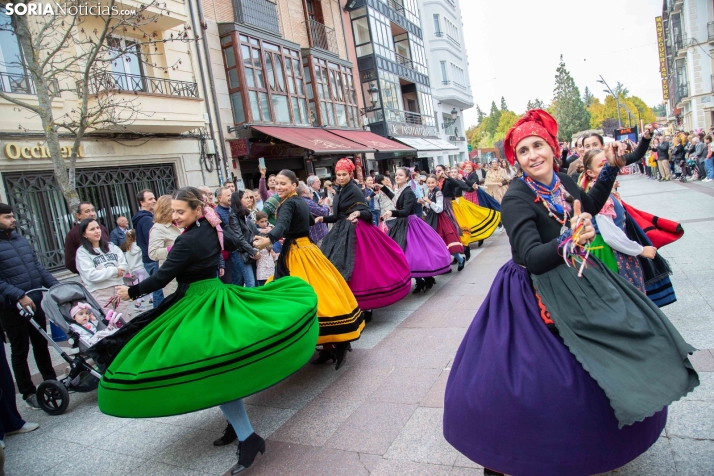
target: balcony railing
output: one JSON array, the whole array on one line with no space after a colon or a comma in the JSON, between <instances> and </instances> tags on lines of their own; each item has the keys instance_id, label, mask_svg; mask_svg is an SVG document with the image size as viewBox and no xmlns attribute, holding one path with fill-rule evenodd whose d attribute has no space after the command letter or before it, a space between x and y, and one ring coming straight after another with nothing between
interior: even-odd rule
<instances>
[{"instance_id":1,"label":"balcony railing","mask_svg":"<svg viewBox=\"0 0 714 476\"><path fill-rule=\"evenodd\" d=\"M33 82L29 75L23 74L0 72L0 91L7 93L35 95L36 91ZM54 98L58 95L57 91L59 90L58 83L55 79L49 85L50 93Z\"/></svg>"},{"instance_id":2,"label":"balcony railing","mask_svg":"<svg viewBox=\"0 0 714 476\"><path fill-rule=\"evenodd\" d=\"M451 81L449 80L442 80L442 84L446 86L450 85L451 83Z\"/></svg>"},{"instance_id":3,"label":"balcony railing","mask_svg":"<svg viewBox=\"0 0 714 476\"><path fill-rule=\"evenodd\" d=\"M440 38L444 37L444 33L441 31L436 31L435 33L435 37L439 37Z\"/></svg>"},{"instance_id":4,"label":"balcony railing","mask_svg":"<svg viewBox=\"0 0 714 476\"><path fill-rule=\"evenodd\" d=\"M405 121L406 123L411 124L422 125L423 123L422 117L421 114L408 111L404 111Z\"/></svg>"},{"instance_id":5,"label":"balcony railing","mask_svg":"<svg viewBox=\"0 0 714 476\"><path fill-rule=\"evenodd\" d=\"M674 36L674 41L675 51L679 51L679 50L683 49L686 43L686 35L680 34Z\"/></svg>"},{"instance_id":6,"label":"balcony railing","mask_svg":"<svg viewBox=\"0 0 714 476\"><path fill-rule=\"evenodd\" d=\"M448 39L450 41L458 46L460 46L460 41L455 38L448 34L446 35Z\"/></svg>"},{"instance_id":7,"label":"balcony railing","mask_svg":"<svg viewBox=\"0 0 714 476\"><path fill-rule=\"evenodd\" d=\"M89 94L95 94L106 91L133 92L141 92L161 95L187 97L198 98L198 88L196 83L190 82L164 79L139 75L116 72L103 72L95 75L90 79L89 86Z\"/></svg>"},{"instance_id":8,"label":"balcony railing","mask_svg":"<svg viewBox=\"0 0 714 476\"><path fill-rule=\"evenodd\" d=\"M335 30L311 19L308 22L311 41L311 46L317 48L318 48L338 54L339 53L337 39Z\"/></svg>"},{"instance_id":9,"label":"balcony railing","mask_svg":"<svg viewBox=\"0 0 714 476\"><path fill-rule=\"evenodd\" d=\"M268 0L233 0L235 22L251 25L273 33L280 34L280 24L276 4Z\"/></svg>"},{"instance_id":10,"label":"balcony railing","mask_svg":"<svg viewBox=\"0 0 714 476\"><path fill-rule=\"evenodd\" d=\"M684 84L677 85L675 89L675 104L679 103L681 100L689 96L688 85L687 83L682 83Z\"/></svg>"},{"instance_id":11,"label":"balcony railing","mask_svg":"<svg viewBox=\"0 0 714 476\"><path fill-rule=\"evenodd\" d=\"M415 65L414 61L410 59L395 52L396 60L397 63L412 69L415 69L414 65Z\"/></svg>"},{"instance_id":12,"label":"balcony railing","mask_svg":"<svg viewBox=\"0 0 714 476\"><path fill-rule=\"evenodd\" d=\"M397 12L403 15L405 14L404 6L403 5L400 1L394 0L387 0L387 2L388 6Z\"/></svg>"},{"instance_id":13,"label":"balcony railing","mask_svg":"<svg viewBox=\"0 0 714 476\"><path fill-rule=\"evenodd\" d=\"M707 25L708 35L708 39L709 41L713 41L714 39L714 22L709 22Z\"/></svg>"}]
</instances>

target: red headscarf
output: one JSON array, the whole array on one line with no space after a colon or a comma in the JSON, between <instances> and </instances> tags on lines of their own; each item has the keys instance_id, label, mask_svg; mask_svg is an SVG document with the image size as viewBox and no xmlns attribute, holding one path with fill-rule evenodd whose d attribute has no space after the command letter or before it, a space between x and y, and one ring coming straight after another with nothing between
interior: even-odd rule
<instances>
[{"instance_id":1,"label":"red headscarf","mask_svg":"<svg viewBox=\"0 0 714 476\"><path fill-rule=\"evenodd\" d=\"M504 142L505 155L510 164L513 165L515 161L515 149L519 142L525 138L531 136L538 136L545 140L552 148L556 159L560 154L560 147L557 139L558 127L556 120L550 114L543 110L539 109L535 109L529 111L513 125L506 135Z\"/></svg>"},{"instance_id":2,"label":"red headscarf","mask_svg":"<svg viewBox=\"0 0 714 476\"><path fill-rule=\"evenodd\" d=\"M345 158L338 160L336 164L335 165L335 173L339 170L345 170L350 174L355 171L355 166L350 159L343 159Z\"/></svg>"},{"instance_id":3,"label":"red headscarf","mask_svg":"<svg viewBox=\"0 0 714 476\"><path fill-rule=\"evenodd\" d=\"M470 165L474 171L476 170L476 166L473 162L469 161L465 161L463 164L463 166L462 170L465 170L466 166L468 166Z\"/></svg>"}]
</instances>

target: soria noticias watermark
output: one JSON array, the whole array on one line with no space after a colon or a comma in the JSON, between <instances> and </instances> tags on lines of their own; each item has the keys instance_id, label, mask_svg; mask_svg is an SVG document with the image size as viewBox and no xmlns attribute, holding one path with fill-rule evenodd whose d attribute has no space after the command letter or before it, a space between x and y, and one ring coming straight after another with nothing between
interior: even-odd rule
<instances>
[{"instance_id":1,"label":"soria noticias watermark","mask_svg":"<svg viewBox=\"0 0 714 476\"><path fill-rule=\"evenodd\" d=\"M111 6L99 4L73 4L69 5L55 2L49 3L34 2L30 3L9 3L5 4L4 12L7 16L14 15L24 16L26 15L35 16L56 15L87 16L85 15L100 16L131 16L136 15L136 10L121 10L116 6Z\"/></svg>"}]
</instances>

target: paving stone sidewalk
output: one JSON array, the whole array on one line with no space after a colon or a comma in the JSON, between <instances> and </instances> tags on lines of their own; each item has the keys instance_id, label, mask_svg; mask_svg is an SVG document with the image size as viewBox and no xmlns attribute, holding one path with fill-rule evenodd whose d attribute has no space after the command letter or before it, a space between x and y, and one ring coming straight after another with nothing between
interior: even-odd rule
<instances>
[{"instance_id":1,"label":"paving stone sidewalk","mask_svg":"<svg viewBox=\"0 0 714 476\"><path fill-rule=\"evenodd\" d=\"M339 371L330 366L308 365L282 383L246 400L247 408L256 431L267 439L267 455L258 457L247 475L445 475L482 475L484 470L455 451L442 437L443 394L453 356L499 268L511 257L506 233L499 232L476 251L464 271L437 278L437 286L428 293L409 297L389 308L375 311L373 320ZM679 301L664 310L687 340L701 350L692 358L703 384L683 400L671 405L668 424L659 441L644 455L611 475L714 475L714 351L714 308L714 295L711 290L714 255L714 187L703 184L656 183L637 176L620 178L622 197L637 208L685 222L685 238L661 251L675 270L673 278ZM6 438L6 471L8 475L80 474L95 475L222 475L235 461L235 446L216 448L211 445L226 424L218 408L176 417L145 420L117 419L99 413L95 394L74 394L67 413L56 418L27 409L17 400L24 418L42 423L36 432Z\"/></svg>"}]
</instances>

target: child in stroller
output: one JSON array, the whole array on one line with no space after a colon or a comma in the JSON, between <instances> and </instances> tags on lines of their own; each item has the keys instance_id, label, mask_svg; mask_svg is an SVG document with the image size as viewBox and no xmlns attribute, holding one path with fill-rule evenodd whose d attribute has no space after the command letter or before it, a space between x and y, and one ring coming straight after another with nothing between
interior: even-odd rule
<instances>
[{"instance_id":1,"label":"child in stroller","mask_svg":"<svg viewBox=\"0 0 714 476\"><path fill-rule=\"evenodd\" d=\"M118 322L122 314L113 314L112 310L108 312L108 324L104 330L98 330L98 322L92 311L91 307L85 302L79 301L70 310L70 316L73 322L70 324L70 328L75 330L81 340L83 340L88 347L93 345L103 338L114 333L122 325ZM110 317L109 313L112 313Z\"/></svg>"}]
</instances>

